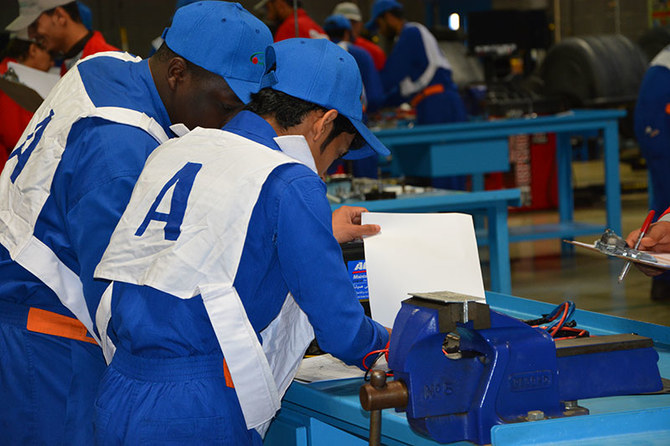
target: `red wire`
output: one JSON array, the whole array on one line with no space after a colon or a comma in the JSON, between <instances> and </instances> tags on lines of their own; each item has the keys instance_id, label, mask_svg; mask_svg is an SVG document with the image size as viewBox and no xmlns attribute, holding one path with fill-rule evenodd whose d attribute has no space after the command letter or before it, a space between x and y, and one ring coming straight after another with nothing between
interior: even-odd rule
<instances>
[{"instance_id":1,"label":"red wire","mask_svg":"<svg viewBox=\"0 0 670 446\"><path fill-rule=\"evenodd\" d=\"M551 333L550 333L552 337L556 334L565 321L566 318L568 313L569 306L566 302L565 304L563 314L559 322L554 328Z\"/></svg>"},{"instance_id":2,"label":"red wire","mask_svg":"<svg viewBox=\"0 0 670 446\"><path fill-rule=\"evenodd\" d=\"M555 340L572 339L570 338L580 337L586 334L586 330L569 327L564 327L560 330L576 333L576 334L572 336L567 336L553 339Z\"/></svg>"},{"instance_id":3,"label":"red wire","mask_svg":"<svg viewBox=\"0 0 670 446\"><path fill-rule=\"evenodd\" d=\"M363 359L363 366L367 371L369 368L366 363L367 358L371 355L375 354L384 353L385 357L388 363L388 353L389 349L385 347L385 349L374 350L365 355Z\"/></svg>"}]
</instances>

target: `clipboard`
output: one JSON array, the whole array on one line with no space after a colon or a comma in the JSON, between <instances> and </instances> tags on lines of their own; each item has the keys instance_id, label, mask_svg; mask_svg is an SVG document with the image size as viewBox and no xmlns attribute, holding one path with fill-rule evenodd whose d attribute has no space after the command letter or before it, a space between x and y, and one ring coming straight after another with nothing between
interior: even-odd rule
<instances>
[{"instance_id":1,"label":"clipboard","mask_svg":"<svg viewBox=\"0 0 670 446\"><path fill-rule=\"evenodd\" d=\"M44 100L35 90L23 84L6 79L0 76L0 89L8 96L26 110L33 113L37 110Z\"/></svg>"},{"instance_id":2,"label":"clipboard","mask_svg":"<svg viewBox=\"0 0 670 446\"><path fill-rule=\"evenodd\" d=\"M630 248L626 245L625 240L609 229L607 229L600 239L591 244L569 240L563 240L563 242L611 257L613 257L647 266L666 270L670 270L670 253L654 253L647 251L641 251Z\"/></svg>"},{"instance_id":3,"label":"clipboard","mask_svg":"<svg viewBox=\"0 0 670 446\"><path fill-rule=\"evenodd\" d=\"M4 76L0 77L0 89L23 108L30 112L35 112L56 84L60 79L60 75L55 73L42 71L14 62L7 63L8 69Z\"/></svg>"}]
</instances>

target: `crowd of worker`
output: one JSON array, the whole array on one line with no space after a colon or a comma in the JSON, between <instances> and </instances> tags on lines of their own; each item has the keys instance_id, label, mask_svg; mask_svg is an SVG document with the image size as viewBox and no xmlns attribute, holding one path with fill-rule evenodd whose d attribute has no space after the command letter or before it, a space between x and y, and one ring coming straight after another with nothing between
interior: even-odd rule
<instances>
[{"instance_id":1,"label":"crowd of worker","mask_svg":"<svg viewBox=\"0 0 670 446\"><path fill-rule=\"evenodd\" d=\"M273 38L275 42L294 37L329 39L350 53L359 67L363 81L363 104L367 115L388 107L395 107L405 103L410 104L416 113L416 124L425 124L464 121L466 117L465 107L451 78L451 68L432 34L421 24L407 21L404 16L403 5L395 0L375 1L367 23L357 3L345 2L337 4L321 26L300 6L295 11L293 0L269 0L258 2L253 9L257 16L274 25L275 32ZM36 17L23 15L6 27L12 37L0 67L0 75L5 74L7 62L17 62L38 70L56 70L62 75L80 59L98 52L117 50L106 42L100 33L91 29L91 11L81 2L56 1L33 2L50 8ZM0 91L0 102L9 104L0 110L0 164L4 162L18 140L32 114ZM347 169L356 176L377 177L377 161L374 157L348 164ZM388 56L382 48L362 35L396 41ZM53 59L57 67L43 58L39 64L33 60L36 52ZM164 41L161 36L152 41L152 55ZM194 1L178 0L177 9Z\"/></svg>"}]
</instances>

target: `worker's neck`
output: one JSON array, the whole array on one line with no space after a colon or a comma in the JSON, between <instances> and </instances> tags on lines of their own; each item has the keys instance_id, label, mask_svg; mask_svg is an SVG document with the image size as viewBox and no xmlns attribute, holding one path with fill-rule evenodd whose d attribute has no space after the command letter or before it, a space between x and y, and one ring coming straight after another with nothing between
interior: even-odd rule
<instances>
[{"instance_id":1,"label":"worker's neck","mask_svg":"<svg viewBox=\"0 0 670 446\"><path fill-rule=\"evenodd\" d=\"M391 16L389 23L390 27L393 29L396 36L399 35L403 28L406 22L406 20L405 19L401 19Z\"/></svg>"},{"instance_id":2,"label":"worker's neck","mask_svg":"<svg viewBox=\"0 0 670 446\"><path fill-rule=\"evenodd\" d=\"M171 123L173 123L173 111L171 96L171 89L170 89L166 79L167 75L167 65L158 60L156 56L153 56L148 59L148 67L157 92L169 117Z\"/></svg>"},{"instance_id":3,"label":"worker's neck","mask_svg":"<svg viewBox=\"0 0 670 446\"><path fill-rule=\"evenodd\" d=\"M282 136L286 135L291 134L289 129L281 128L283 127L279 126L275 118L270 116L262 116L262 118L266 120L270 125L278 136Z\"/></svg>"},{"instance_id":4,"label":"worker's neck","mask_svg":"<svg viewBox=\"0 0 670 446\"><path fill-rule=\"evenodd\" d=\"M68 28L65 34L63 42L63 53L65 54L69 53L72 48L79 42L86 37L89 31L82 23L70 22L67 26Z\"/></svg>"}]
</instances>

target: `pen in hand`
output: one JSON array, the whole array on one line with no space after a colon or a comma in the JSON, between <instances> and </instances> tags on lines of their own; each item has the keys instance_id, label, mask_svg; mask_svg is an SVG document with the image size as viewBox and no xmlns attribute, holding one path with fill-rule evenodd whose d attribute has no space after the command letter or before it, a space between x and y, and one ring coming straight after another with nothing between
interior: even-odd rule
<instances>
[{"instance_id":1,"label":"pen in hand","mask_svg":"<svg viewBox=\"0 0 670 446\"><path fill-rule=\"evenodd\" d=\"M633 249L638 249L639 246L642 239L648 230L653 218L655 214L655 210L650 210L641 228L641 230ZM631 261L626 261L618 277L618 283L621 283L624 279L629 270L631 265Z\"/></svg>"}]
</instances>

